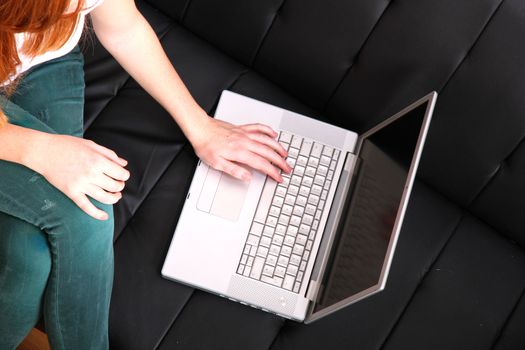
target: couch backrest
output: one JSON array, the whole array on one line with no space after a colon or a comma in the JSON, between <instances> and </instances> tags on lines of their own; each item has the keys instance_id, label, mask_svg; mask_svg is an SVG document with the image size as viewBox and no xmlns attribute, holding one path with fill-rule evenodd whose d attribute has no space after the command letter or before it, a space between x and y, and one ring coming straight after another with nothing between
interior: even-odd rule
<instances>
[{"instance_id":1,"label":"couch backrest","mask_svg":"<svg viewBox=\"0 0 525 350\"><path fill-rule=\"evenodd\" d=\"M446 0L220 0L147 0L152 4L204 39L280 86L339 125L357 131L363 131L430 91L437 90L440 96L422 162L420 178L454 201L513 239L525 246L525 163L525 45L525 3L521 0L486 0L468 1Z\"/></svg>"}]
</instances>

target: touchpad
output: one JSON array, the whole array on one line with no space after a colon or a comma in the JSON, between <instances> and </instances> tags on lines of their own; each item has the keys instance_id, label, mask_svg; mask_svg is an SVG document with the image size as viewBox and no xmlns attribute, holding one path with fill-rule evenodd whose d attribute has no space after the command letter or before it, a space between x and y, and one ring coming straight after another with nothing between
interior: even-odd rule
<instances>
[{"instance_id":1,"label":"touchpad","mask_svg":"<svg viewBox=\"0 0 525 350\"><path fill-rule=\"evenodd\" d=\"M237 221L241 212L249 186L249 182L245 182L234 178L227 174L217 170L208 167L208 172L201 191L197 204L197 209L201 210L216 216L233 221Z\"/></svg>"}]
</instances>

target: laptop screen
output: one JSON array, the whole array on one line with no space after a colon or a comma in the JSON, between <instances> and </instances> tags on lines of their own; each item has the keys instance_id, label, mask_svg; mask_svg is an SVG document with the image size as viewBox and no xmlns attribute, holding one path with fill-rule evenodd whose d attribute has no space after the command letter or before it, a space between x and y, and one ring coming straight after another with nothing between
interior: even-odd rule
<instances>
[{"instance_id":1,"label":"laptop screen","mask_svg":"<svg viewBox=\"0 0 525 350\"><path fill-rule=\"evenodd\" d=\"M416 107L404 115L362 139L355 173L350 194L345 204L334 245L333 251L324 274L323 287L313 310L314 314L326 308L332 308L338 304L346 304L364 291L371 292L381 289L383 277L390 253L389 248L398 231L395 226L412 162L417 153L418 143L428 106L428 102Z\"/></svg>"}]
</instances>

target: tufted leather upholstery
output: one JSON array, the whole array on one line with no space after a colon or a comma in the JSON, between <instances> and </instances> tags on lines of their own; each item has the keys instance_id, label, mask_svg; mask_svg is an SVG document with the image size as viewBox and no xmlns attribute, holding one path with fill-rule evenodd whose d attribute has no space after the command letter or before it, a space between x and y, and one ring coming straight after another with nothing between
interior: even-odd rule
<instances>
[{"instance_id":1,"label":"tufted leather upholstery","mask_svg":"<svg viewBox=\"0 0 525 350\"><path fill-rule=\"evenodd\" d=\"M138 0L137 4L157 32L167 52L195 98L211 114L223 89L228 89L358 131L365 130L431 90L437 90L440 95L386 290L307 327L162 279L160 272L197 160L185 137L164 111L115 63L98 43L86 44L86 136L113 149L130 161L131 177L122 200L116 207L117 220L115 238L116 272L110 324L112 349L332 349L525 349L525 220L525 78L525 3L520 0L435 1L427 0L221 0Z\"/></svg>"}]
</instances>

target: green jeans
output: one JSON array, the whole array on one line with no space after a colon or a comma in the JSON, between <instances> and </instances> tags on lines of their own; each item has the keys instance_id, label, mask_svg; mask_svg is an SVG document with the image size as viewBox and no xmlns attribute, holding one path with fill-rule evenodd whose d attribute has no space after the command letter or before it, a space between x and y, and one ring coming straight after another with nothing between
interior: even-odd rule
<instances>
[{"instance_id":1,"label":"green jeans","mask_svg":"<svg viewBox=\"0 0 525 350\"><path fill-rule=\"evenodd\" d=\"M5 161L0 161L0 349L15 349L43 314L46 329L52 349L82 350L87 349L99 350L108 348L108 324L109 306L113 277L113 207L93 201L96 206L106 211L111 218L107 221L99 221L90 217L82 211L65 195L47 182L42 176L23 166ZM83 58L78 48L67 55L35 67L23 77L16 92L8 101L0 95L0 104L12 124L51 133L66 134L82 137L83 127L84 85Z\"/></svg>"}]
</instances>

